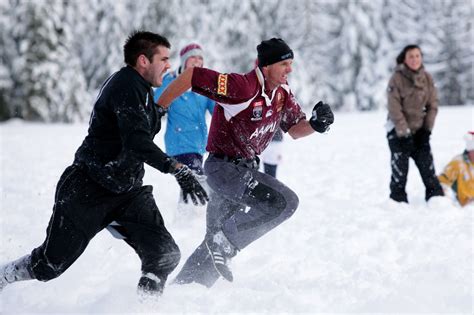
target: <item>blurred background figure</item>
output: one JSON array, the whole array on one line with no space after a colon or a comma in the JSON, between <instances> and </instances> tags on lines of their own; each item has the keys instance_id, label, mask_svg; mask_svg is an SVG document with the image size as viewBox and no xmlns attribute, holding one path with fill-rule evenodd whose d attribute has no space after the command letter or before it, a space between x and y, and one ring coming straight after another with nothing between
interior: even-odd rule
<instances>
[{"instance_id":1,"label":"blurred background figure","mask_svg":"<svg viewBox=\"0 0 474 315\"><path fill-rule=\"evenodd\" d=\"M431 75L424 69L422 51L418 45L407 45L396 58L397 65L389 82L387 90L388 104L388 117L386 126L388 143L391 153L391 166L392 172L390 186L390 198L395 201L408 203L407 195L405 190L409 165L409 158L413 159L419 171L426 189L425 196L426 201L435 196L444 196L443 190L436 175L430 143L430 139L438 109L438 100L437 91Z\"/></svg>"},{"instance_id":2,"label":"blurred background figure","mask_svg":"<svg viewBox=\"0 0 474 315\"><path fill-rule=\"evenodd\" d=\"M447 164L442 173L438 177L446 193L450 194L454 193L460 205L464 206L474 201L474 130L468 132L465 136L466 144L466 148L462 154L456 156Z\"/></svg>"},{"instance_id":3,"label":"blurred background figure","mask_svg":"<svg viewBox=\"0 0 474 315\"><path fill-rule=\"evenodd\" d=\"M260 156L261 161L263 164L263 172L276 178L276 174L278 165L282 159L283 131L279 128L278 128L270 143L266 149L262 153Z\"/></svg>"},{"instance_id":4,"label":"blurred background figure","mask_svg":"<svg viewBox=\"0 0 474 315\"><path fill-rule=\"evenodd\" d=\"M166 153L193 170L198 176L202 184L206 183L202 167L203 161L203 155L205 154L208 134L208 130L206 122L206 112L213 113L215 102L203 96L189 90L173 101L168 110L166 131L164 140ZM204 63L204 56L202 47L199 44L191 43L182 48L180 52L180 64L177 69L165 75L163 79L163 85L155 90L155 103L163 91L173 80L187 68L202 67ZM191 203L187 204L183 202L182 195L182 191L175 216L175 220L188 214L193 214L195 207Z\"/></svg>"}]
</instances>

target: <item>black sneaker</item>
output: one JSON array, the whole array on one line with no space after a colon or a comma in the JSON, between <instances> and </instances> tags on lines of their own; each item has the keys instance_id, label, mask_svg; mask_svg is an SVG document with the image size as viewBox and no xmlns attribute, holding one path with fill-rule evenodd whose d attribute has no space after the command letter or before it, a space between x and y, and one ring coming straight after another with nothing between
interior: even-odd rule
<instances>
[{"instance_id":1,"label":"black sneaker","mask_svg":"<svg viewBox=\"0 0 474 315\"><path fill-rule=\"evenodd\" d=\"M206 240L203 241L186 261L181 270L176 277L172 282L172 284L185 285L183 284L197 283L205 286L209 288L213 286L218 279L222 276L216 271L212 258L206 245Z\"/></svg>"},{"instance_id":2,"label":"black sneaker","mask_svg":"<svg viewBox=\"0 0 474 315\"><path fill-rule=\"evenodd\" d=\"M229 267L230 260L236 253L236 249L229 241L222 231L218 231L211 239L206 240L206 246L209 252L212 259L213 264L218 273L224 278L230 282L234 281L233 280L233 276L231 271Z\"/></svg>"}]
</instances>

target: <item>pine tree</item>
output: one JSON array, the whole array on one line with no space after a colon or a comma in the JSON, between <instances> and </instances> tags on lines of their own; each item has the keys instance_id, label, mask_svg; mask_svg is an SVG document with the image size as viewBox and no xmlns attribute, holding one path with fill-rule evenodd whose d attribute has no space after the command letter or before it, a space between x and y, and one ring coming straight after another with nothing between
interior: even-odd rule
<instances>
[{"instance_id":1,"label":"pine tree","mask_svg":"<svg viewBox=\"0 0 474 315\"><path fill-rule=\"evenodd\" d=\"M446 105L457 105L472 102L473 86L473 61L474 63L472 28L472 6L470 6L468 1L450 0L444 0L438 4L436 12L439 28L436 33L437 45L432 48L434 59L432 62L436 67L434 73L435 81L440 92L440 103ZM470 42L470 46L465 44Z\"/></svg>"},{"instance_id":2,"label":"pine tree","mask_svg":"<svg viewBox=\"0 0 474 315\"><path fill-rule=\"evenodd\" d=\"M200 40L205 37L200 34L206 31L205 28L199 21L199 15L195 13L201 12L202 5L201 1L179 0L175 0L167 3L156 1L147 2L148 7L142 20L142 28L154 32L158 33L164 36L170 41L171 45L170 55L171 59L172 69L179 67L179 52L182 47L192 42L201 43L205 52L207 53L207 46ZM206 53L205 61L208 65L209 57ZM193 8L191 10L184 8Z\"/></svg>"},{"instance_id":3,"label":"pine tree","mask_svg":"<svg viewBox=\"0 0 474 315\"><path fill-rule=\"evenodd\" d=\"M71 1L69 8L71 14L77 14L74 18L75 32L74 48L77 52L81 59L81 65L87 84L87 89L93 91L99 89L101 85L106 79L110 75L124 65L123 58L122 47L127 35L134 29L134 25L128 23L129 19L124 18L129 14L134 16L135 12L127 12L127 7L128 1L97 0L99 1Z\"/></svg>"},{"instance_id":4,"label":"pine tree","mask_svg":"<svg viewBox=\"0 0 474 315\"><path fill-rule=\"evenodd\" d=\"M380 1L341 1L343 2L327 3L325 6L327 26L322 30L326 34L322 38L324 45L318 51L323 61L323 72L327 75L320 79L327 90L329 101L337 108L343 108L347 110L370 110L376 108L380 102L379 89L385 90L380 84L380 78L382 74L376 66L378 64L376 59L380 45L378 30L379 23L375 12L380 5Z\"/></svg>"},{"instance_id":5,"label":"pine tree","mask_svg":"<svg viewBox=\"0 0 474 315\"><path fill-rule=\"evenodd\" d=\"M78 60L71 55L70 39L71 35L63 18L64 6L61 0L45 2L26 2L18 1L12 16L12 21L20 21L10 30L15 49L8 57L11 64L10 74L14 83L9 98L15 116L29 120L46 121L68 121L84 119L84 109L82 105L87 96ZM78 95L82 96L80 100Z\"/></svg>"}]
</instances>

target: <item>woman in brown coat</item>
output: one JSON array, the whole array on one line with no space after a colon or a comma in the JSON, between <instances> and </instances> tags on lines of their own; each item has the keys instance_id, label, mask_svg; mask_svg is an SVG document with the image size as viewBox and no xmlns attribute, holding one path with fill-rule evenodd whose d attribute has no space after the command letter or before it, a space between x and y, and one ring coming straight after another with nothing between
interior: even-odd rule
<instances>
[{"instance_id":1,"label":"woman in brown coat","mask_svg":"<svg viewBox=\"0 0 474 315\"><path fill-rule=\"evenodd\" d=\"M424 70L421 49L416 45L407 45L396 58L397 65L388 85L387 93L388 97L388 107L387 134L388 142L391 152L391 163L392 173L390 185L390 198L398 202L408 202L405 189L407 178L410 157L414 159L426 188L425 201L434 196L440 196L445 195L436 176L430 144L430 137L438 110L438 103L437 92L431 75Z\"/></svg>"}]
</instances>

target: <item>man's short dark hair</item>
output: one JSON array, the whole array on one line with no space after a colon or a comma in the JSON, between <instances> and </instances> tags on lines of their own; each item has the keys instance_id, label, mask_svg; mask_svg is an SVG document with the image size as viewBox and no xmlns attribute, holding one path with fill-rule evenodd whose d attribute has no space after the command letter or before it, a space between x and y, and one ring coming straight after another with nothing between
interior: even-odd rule
<instances>
[{"instance_id":1,"label":"man's short dark hair","mask_svg":"<svg viewBox=\"0 0 474 315\"><path fill-rule=\"evenodd\" d=\"M140 55L144 55L152 62L153 55L156 53L155 47L159 46L163 46L170 49L171 45L167 38L158 34L146 31L134 31L127 39L124 46L124 60L127 65L134 66L136 65L137 59Z\"/></svg>"}]
</instances>

